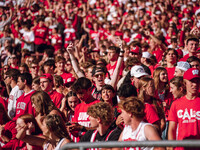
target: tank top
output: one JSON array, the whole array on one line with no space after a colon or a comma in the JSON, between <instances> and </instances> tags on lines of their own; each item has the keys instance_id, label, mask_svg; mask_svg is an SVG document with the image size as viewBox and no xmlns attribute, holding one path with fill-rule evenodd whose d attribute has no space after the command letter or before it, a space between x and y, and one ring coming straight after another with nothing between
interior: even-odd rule
<instances>
[{"instance_id":1,"label":"tank top","mask_svg":"<svg viewBox=\"0 0 200 150\"><path fill-rule=\"evenodd\" d=\"M136 130L134 131L132 131L132 129L130 125L124 127L124 129L122 135L122 141L146 141L148 140L145 135L144 129L146 125L151 125L151 124L143 122L140 122L140 123ZM124 150L153 150L153 147L125 147Z\"/></svg>"},{"instance_id":2,"label":"tank top","mask_svg":"<svg viewBox=\"0 0 200 150\"><path fill-rule=\"evenodd\" d=\"M62 138L59 142L54 149L55 150L59 150L61 145L65 139L66 138ZM50 143L49 142L45 144L44 143L43 150L47 150Z\"/></svg>"}]
</instances>

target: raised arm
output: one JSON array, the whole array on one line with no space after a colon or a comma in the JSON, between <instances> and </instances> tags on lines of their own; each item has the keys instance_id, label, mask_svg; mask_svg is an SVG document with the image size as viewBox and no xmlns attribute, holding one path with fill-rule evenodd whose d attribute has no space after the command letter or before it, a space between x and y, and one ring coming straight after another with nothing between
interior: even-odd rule
<instances>
[{"instance_id":1,"label":"raised arm","mask_svg":"<svg viewBox=\"0 0 200 150\"><path fill-rule=\"evenodd\" d=\"M84 77L86 76L82 73L77 61L76 60L75 56L74 55L74 49L73 51L74 48L72 43L71 42L67 48L67 50L69 54L71 61L73 67L75 72L80 79L80 77Z\"/></svg>"},{"instance_id":2,"label":"raised arm","mask_svg":"<svg viewBox=\"0 0 200 150\"><path fill-rule=\"evenodd\" d=\"M83 21L83 29L87 32L89 33L90 31L90 29L86 27L86 18L84 18Z\"/></svg>"},{"instance_id":3,"label":"raised arm","mask_svg":"<svg viewBox=\"0 0 200 150\"><path fill-rule=\"evenodd\" d=\"M118 58L116 67L113 74L110 84L112 86L113 86L114 89L116 89L116 87L118 80L119 75L121 66L123 61L124 51L122 48L122 41L120 39L116 39L119 41L117 41L119 45L120 49L120 53Z\"/></svg>"},{"instance_id":4,"label":"raised arm","mask_svg":"<svg viewBox=\"0 0 200 150\"><path fill-rule=\"evenodd\" d=\"M25 142L31 145L42 146L44 145L45 141L47 141L44 137L40 137L32 135L27 135L26 133L27 127L26 125L24 126L19 130L18 131L16 135L16 138Z\"/></svg>"}]
</instances>

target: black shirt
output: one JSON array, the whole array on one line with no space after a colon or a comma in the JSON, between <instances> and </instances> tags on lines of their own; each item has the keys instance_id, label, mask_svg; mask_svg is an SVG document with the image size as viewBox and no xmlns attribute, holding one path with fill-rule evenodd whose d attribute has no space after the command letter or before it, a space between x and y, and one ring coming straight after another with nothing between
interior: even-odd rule
<instances>
[{"instance_id":1,"label":"black shirt","mask_svg":"<svg viewBox=\"0 0 200 150\"><path fill-rule=\"evenodd\" d=\"M102 136L101 136L98 131L94 140L94 142L103 141L118 141L120 135L122 131L121 129L117 128L109 128L106 133ZM92 138L93 132L94 134L96 130L90 130L88 131L81 137L80 142L90 142L91 140L91 136Z\"/></svg>"}]
</instances>

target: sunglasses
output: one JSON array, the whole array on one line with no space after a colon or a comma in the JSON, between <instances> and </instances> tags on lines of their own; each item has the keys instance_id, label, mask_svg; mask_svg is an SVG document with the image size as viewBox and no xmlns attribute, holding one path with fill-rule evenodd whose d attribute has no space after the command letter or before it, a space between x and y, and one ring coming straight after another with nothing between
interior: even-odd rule
<instances>
[{"instance_id":1,"label":"sunglasses","mask_svg":"<svg viewBox=\"0 0 200 150\"><path fill-rule=\"evenodd\" d=\"M10 76L7 76L3 79L5 80Z\"/></svg>"},{"instance_id":2,"label":"sunglasses","mask_svg":"<svg viewBox=\"0 0 200 150\"><path fill-rule=\"evenodd\" d=\"M105 74L103 73L99 74L96 74L95 76L97 79L100 75L100 77L104 77Z\"/></svg>"}]
</instances>

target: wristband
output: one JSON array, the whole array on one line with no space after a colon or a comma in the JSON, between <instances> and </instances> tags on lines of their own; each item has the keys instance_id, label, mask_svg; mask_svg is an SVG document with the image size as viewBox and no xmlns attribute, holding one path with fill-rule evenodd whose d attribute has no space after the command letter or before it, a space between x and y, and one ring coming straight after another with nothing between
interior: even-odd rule
<instances>
[{"instance_id":1,"label":"wristband","mask_svg":"<svg viewBox=\"0 0 200 150\"><path fill-rule=\"evenodd\" d=\"M119 57L125 57L123 55L119 55Z\"/></svg>"},{"instance_id":2,"label":"wristband","mask_svg":"<svg viewBox=\"0 0 200 150\"><path fill-rule=\"evenodd\" d=\"M122 53L126 52L122 50L120 52Z\"/></svg>"}]
</instances>

